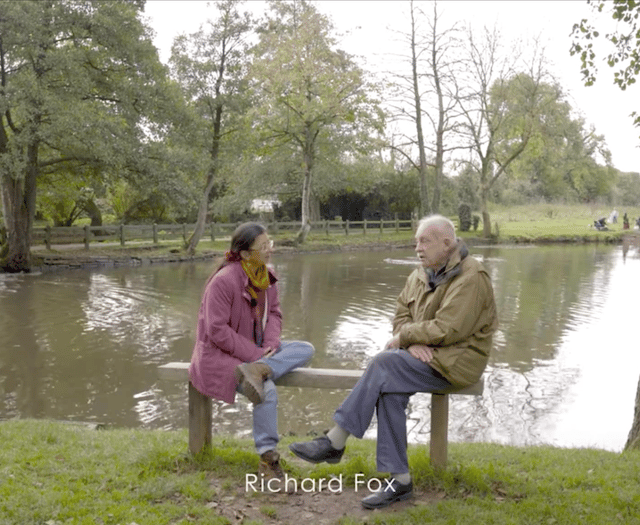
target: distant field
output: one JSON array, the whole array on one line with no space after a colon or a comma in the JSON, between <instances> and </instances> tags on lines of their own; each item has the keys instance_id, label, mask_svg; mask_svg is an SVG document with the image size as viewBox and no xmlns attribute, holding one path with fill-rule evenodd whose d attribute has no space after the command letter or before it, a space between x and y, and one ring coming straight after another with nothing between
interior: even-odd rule
<instances>
[{"instance_id":1,"label":"distant field","mask_svg":"<svg viewBox=\"0 0 640 525\"><path fill-rule=\"evenodd\" d=\"M619 236L623 231L623 218L624 212L628 214L631 230L640 214L640 206L631 208L617 208L619 215L617 223L613 224L606 223L610 232L599 232L592 227L594 220L604 217L608 219L613 209L608 207L585 205L566 205L542 204L538 205L511 207L507 208L499 207L489 210L493 226L498 225L500 238L511 237L534 240L553 240L553 238L594 237L608 238L613 234ZM480 225L477 234L482 229Z\"/></svg>"}]
</instances>

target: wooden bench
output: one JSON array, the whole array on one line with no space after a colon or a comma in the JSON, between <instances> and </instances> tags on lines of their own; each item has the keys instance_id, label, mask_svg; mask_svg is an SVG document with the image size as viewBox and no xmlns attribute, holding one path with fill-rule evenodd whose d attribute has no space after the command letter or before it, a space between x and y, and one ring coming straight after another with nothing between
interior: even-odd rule
<instances>
[{"instance_id":1,"label":"wooden bench","mask_svg":"<svg viewBox=\"0 0 640 525\"><path fill-rule=\"evenodd\" d=\"M172 362L158 367L160 379L189 382L188 404L189 412L189 451L195 455L211 444L212 430L212 408L211 399L203 395L190 384L188 371L189 362ZM482 378L479 382L459 390L443 391L432 394L431 415L430 462L436 468L445 468L447 460L449 395L482 395L484 386ZM362 374L363 370L350 370L299 368L287 374L276 381L278 386L335 389L352 389Z\"/></svg>"}]
</instances>

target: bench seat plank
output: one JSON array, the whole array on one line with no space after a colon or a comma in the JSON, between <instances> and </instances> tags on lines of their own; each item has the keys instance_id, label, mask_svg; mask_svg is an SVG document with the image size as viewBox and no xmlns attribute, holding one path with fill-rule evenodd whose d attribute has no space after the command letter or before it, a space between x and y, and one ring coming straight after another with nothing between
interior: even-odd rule
<instances>
[{"instance_id":1,"label":"bench seat plank","mask_svg":"<svg viewBox=\"0 0 640 525\"><path fill-rule=\"evenodd\" d=\"M299 368L278 379L275 383L281 386L334 389L349 389L353 388L364 370L348 370L317 368ZM189 362L171 362L157 368L161 379L187 382L189 378L188 374ZM483 391L483 379L478 382L462 389L441 391L435 393L454 393L458 395L481 395Z\"/></svg>"},{"instance_id":2,"label":"bench seat plank","mask_svg":"<svg viewBox=\"0 0 640 525\"><path fill-rule=\"evenodd\" d=\"M212 416L211 399L197 391L189 381L189 362L172 362L158 367L158 374L161 379L187 382L189 386L189 450L195 455L211 445L212 427ZM458 390L452 388L445 391L434 392L432 395L431 420L430 461L435 468L445 468L447 459L448 437L448 420L449 394L462 395L482 395L484 383L482 378L477 383ZM322 388L329 389L352 389L363 374L363 370L348 370L313 368L299 368L278 379L275 384L287 387Z\"/></svg>"}]
</instances>

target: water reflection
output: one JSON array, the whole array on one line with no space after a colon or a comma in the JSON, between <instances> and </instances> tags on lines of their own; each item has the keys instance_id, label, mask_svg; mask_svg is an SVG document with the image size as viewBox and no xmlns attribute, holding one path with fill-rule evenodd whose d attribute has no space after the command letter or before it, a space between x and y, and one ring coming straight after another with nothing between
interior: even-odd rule
<instances>
[{"instance_id":1,"label":"water reflection","mask_svg":"<svg viewBox=\"0 0 640 525\"><path fill-rule=\"evenodd\" d=\"M640 258L637 244L622 246L481 247L473 250L489 269L496 290L500 327L485 379L484 397L453 397L450 406L450 439L456 441L491 441L519 445L546 443L570 446L595 446L620 451L630 427L640 366L633 329L637 311L633 291L640 289ZM189 360L202 288L215 263L198 263L24 276L0 275L0 418L27 417L100 421L115 425L167 429L186 426L186 385L157 380L156 366L168 361ZM319 254L275 257L284 315L284 337L310 340L317 349L312 367L363 367L390 337L396 298L415 262L412 250L390 252ZM329 426L333 410L342 400L346 392L285 388L280 390L280 432L313 433ZM215 431L250 435L251 408L243 398L236 405L214 404ZM414 395L408 409L409 439L415 443L429 440L429 395Z\"/></svg>"}]
</instances>

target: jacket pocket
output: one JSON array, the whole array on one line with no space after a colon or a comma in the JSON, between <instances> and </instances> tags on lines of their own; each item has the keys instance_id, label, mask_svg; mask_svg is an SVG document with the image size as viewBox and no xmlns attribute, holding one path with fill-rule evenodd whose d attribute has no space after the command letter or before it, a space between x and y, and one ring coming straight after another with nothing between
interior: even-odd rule
<instances>
[{"instance_id":1,"label":"jacket pocket","mask_svg":"<svg viewBox=\"0 0 640 525\"><path fill-rule=\"evenodd\" d=\"M488 361L488 357L484 356L473 349L469 347L448 347L440 351L436 357L437 363L442 368L441 373L454 385L461 388L474 383L480 379Z\"/></svg>"}]
</instances>

